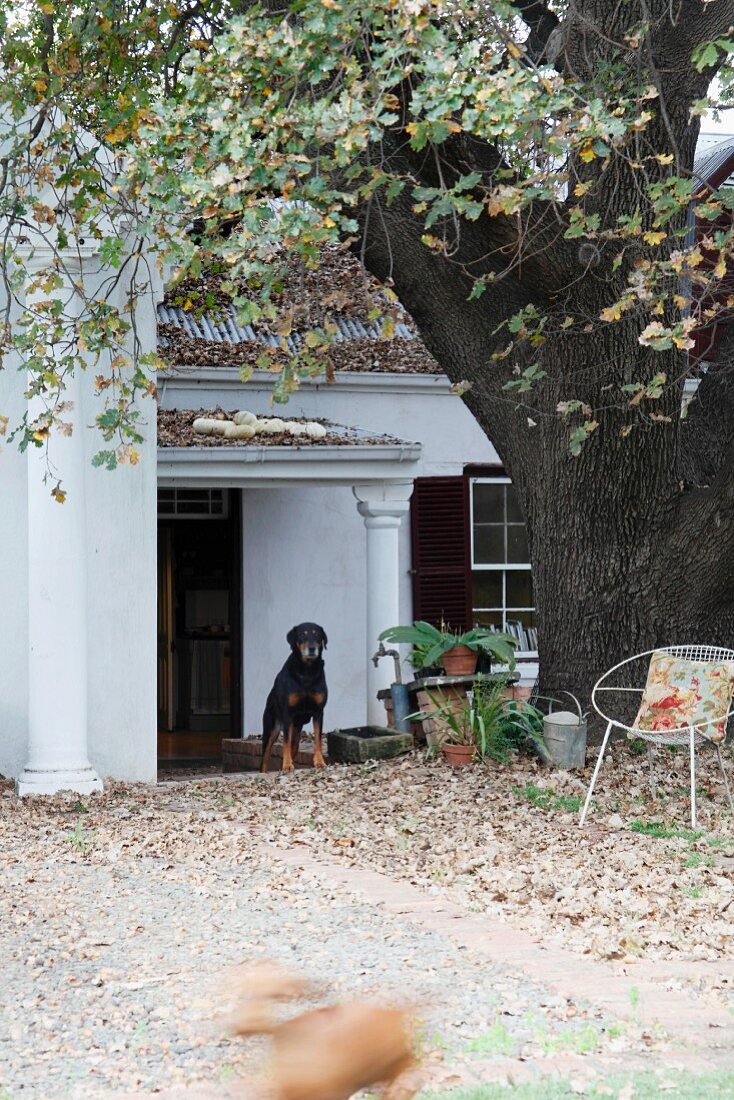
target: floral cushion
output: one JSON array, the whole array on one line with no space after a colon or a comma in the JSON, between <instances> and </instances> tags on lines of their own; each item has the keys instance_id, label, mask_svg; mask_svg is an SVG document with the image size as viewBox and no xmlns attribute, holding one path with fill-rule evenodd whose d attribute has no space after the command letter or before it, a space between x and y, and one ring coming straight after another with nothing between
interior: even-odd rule
<instances>
[{"instance_id":1,"label":"floral cushion","mask_svg":"<svg viewBox=\"0 0 734 1100\"><path fill-rule=\"evenodd\" d=\"M734 689L734 662L713 662L689 660L676 657L664 651L658 651L653 654L639 712L634 724L635 730L661 733L690 726L712 741L721 743L726 737L726 715L730 708Z\"/></svg>"}]
</instances>

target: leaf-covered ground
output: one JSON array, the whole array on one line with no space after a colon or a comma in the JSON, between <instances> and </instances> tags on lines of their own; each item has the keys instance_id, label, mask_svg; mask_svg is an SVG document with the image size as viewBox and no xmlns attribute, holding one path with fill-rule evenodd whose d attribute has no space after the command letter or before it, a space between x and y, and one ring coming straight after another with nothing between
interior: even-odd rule
<instances>
[{"instance_id":1,"label":"leaf-covered ground","mask_svg":"<svg viewBox=\"0 0 734 1100\"><path fill-rule=\"evenodd\" d=\"M714 960L732 958L734 827L713 755L698 762L698 830L690 830L687 754L660 750L658 801L651 800L647 780L647 761L624 745L617 746L600 774L593 810L583 831L578 828L578 814L590 775L544 769L529 760L506 768L493 765L451 769L439 762L425 763L416 757L390 765L298 774L296 790L286 782L263 785L258 795L247 799L247 819L279 843L301 842L361 864L373 866L427 888L440 887L457 900L578 951L609 959Z\"/></svg>"},{"instance_id":2,"label":"leaf-covered ground","mask_svg":"<svg viewBox=\"0 0 734 1100\"><path fill-rule=\"evenodd\" d=\"M0 1097L4 1100L150 1093L186 1082L208 1082L217 1097L258 1071L263 1045L232 1040L216 1017L221 976L245 957L277 957L324 979L333 998L369 995L415 999L427 1006L424 1037L430 1089L517 1078L522 1070L568 1072L583 1096L590 1076L666 1063L670 1053L699 1058L693 1068L731 1067L726 1027L704 1023L694 1037L682 1012L680 1034L662 1033L635 1016L636 983L709 1004L720 1022L732 1005L731 914L734 830L712 758L700 762L699 830L689 829L686 756L666 753L661 761L659 801L648 798L645 761L622 744L602 773L590 826L580 832L576 813L589 776L542 769L532 762L454 770L416 755L399 761L280 775L211 776L148 786L109 783L102 796L17 800L9 783L0 790L3 884L0 896L0 951L4 966L0 1000ZM461 944L461 920L449 919L454 943L338 878L346 870L361 873L376 868L404 890L412 884L437 912L458 903L465 922L488 920L531 933L540 945L561 946L569 959L591 959L611 976L627 976L627 1011L615 1016L608 1000L562 994L531 968L517 970Z\"/></svg>"}]
</instances>

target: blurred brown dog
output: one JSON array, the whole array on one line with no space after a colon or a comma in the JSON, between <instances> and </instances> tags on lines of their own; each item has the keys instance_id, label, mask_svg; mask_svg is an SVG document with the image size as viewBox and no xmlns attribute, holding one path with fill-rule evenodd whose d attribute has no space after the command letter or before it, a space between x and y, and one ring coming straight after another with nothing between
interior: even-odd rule
<instances>
[{"instance_id":1,"label":"blurred brown dog","mask_svg":"<svg viewBox=\"0 0 734 1100\"><path fill-rule=\"evenodd\" d=\"M274 1005L279 1001L288 1001L306 994L312 989L307 982L271 963L240 970L237 978L240 994L236 1011L231 1021L231 1030L238 1035L271 1034L273 1043L273 1077L277 1100L346 1100L360 1089L380 1083L384 1086L382 1095L385 1100L406 1100L415 1095L417 1088L399 1078L416 1064L412 1043L412 1019L406 1010L373 1006L361 1003L339 1004L308 1011L282 1022L275 1020Z\"/></svg>"}]
</instances>

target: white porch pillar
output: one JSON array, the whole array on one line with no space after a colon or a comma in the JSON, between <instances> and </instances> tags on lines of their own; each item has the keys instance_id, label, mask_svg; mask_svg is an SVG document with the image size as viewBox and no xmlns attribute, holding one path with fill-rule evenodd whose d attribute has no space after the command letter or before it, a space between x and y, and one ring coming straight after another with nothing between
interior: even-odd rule
<instances>
[{"instance_id":1,"label":"white porch pillar","mask_svg":"<svg viewBox=\"0 0 734 1100\"><path fill-rule=\"evenodd\" d=\"M29 693L28 716L28 762L16 781L17 795L50 794L67 789L85 795L103 787L87 756L87 638L84 443L80 378L77 373L68 381L65 396L71 407L61 417L72 424L72 434L67 437L53 431L51 450L52 467L48 472L46 448L28 447L28 487ZM68 498L60 505L52 496L55 469L64 486ZM43 401L33 398L28 409L30 421L44 409Z\"/></svg>"},{"instance_id":2,"label":"white porch pillar","mask_svg":"<svg viewBox=\"0 0 734 1100\"><path fill-rule=\"evenodd\" d=\"M400 623L399 588L399 545L398 534L401 521L409 509L409 501L413 487L412 482L370 484L353 486L359 513L363 516L367 533L367 568L366 585L367 607L366 655L367 705L367 724L384 727L385 721L384 705L377 698L377 691L390 687L393 679L393 665L391 660L384 659L375 666L371 658L379 646L378 637L383 630Z\"/></svg>"}]
</instances>

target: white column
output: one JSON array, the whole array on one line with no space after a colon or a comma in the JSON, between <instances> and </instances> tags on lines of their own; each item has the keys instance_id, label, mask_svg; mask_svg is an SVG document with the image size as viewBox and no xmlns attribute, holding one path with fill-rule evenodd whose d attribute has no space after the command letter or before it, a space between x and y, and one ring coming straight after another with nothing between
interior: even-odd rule
<instances>
[{"instance_id":1,"label":"white column","mask_svg":"<svg viewBox=\"0 0 734 1100\"><path fill-rule=\"evenodd\" d=\"M392 660L382 659L375 668L372 657L379 645L378 636L386 628L399 624L400 606L399 544L398 535L401 520L409 509L409 500L413 487L412 482L353 486L353 492L358 501L358 511L363 516L367 533L367 568L366 579L367 613L366 650L367 720L368 725L385 726L385 713L383 703L377 699L377 692L392 683L394 668Z\"/></svg>"},{"instance_id":2,"label":"white column","mask_svg":"<svg viewBox=\"0 0 734 1100\"><path fill-rule=\"evenodd\" d=\"M49 471L45 448L28 447L28 545L29 649L28 762L15 783L18 795L51 794L67 789L85 795L103 787L87 756L87 624L83 416L81 406L81 384L78 375L68 381L65 399L71 406L60 418L72 424L71 436L52 433ZM60 504L50 494L57 479L61 479L68 498ZM30 421L43 410L43 403L36 397L29 405Z\"/></svg>"}]
</instances>

